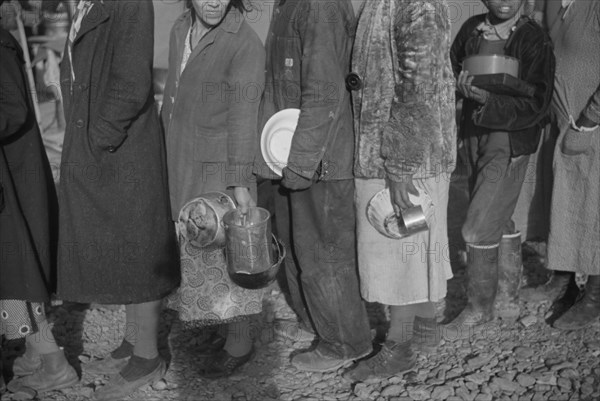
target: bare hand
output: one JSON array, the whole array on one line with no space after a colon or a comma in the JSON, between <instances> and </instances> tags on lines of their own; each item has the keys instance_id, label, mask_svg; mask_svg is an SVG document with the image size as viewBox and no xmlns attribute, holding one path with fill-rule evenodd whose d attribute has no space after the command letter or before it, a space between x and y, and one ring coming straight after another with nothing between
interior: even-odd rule
<instances>
[{"instance_id":1,"label":"bare hand","mask_svg":"<svg viewBox=\"0 0 600 401\"><path fill-rule=\"evenodd\" d=\"M461 71L457 79L456 86L458 91L465 97L473 100L481 104L485 103L489 97L489 92L485 90L472 85L472 82L475 76L469 75L469 71L463 70L465 71Z\"/></svg>"},{"instance_id":2,"label":"bare hand","mask_svg":"<svg viewBox=\"0 0 600 401\"><path fill-rule=\"evenodd\" d=\"M411 176L406 176L403 180L398 182L394 181L389 181L391 201L395 212L398 217L402 216L401 215L401 211L414 206L414 204L410 201L409 194L416 196L420 195L414 184Z\"/></svg>"},{"instance_id":3,"label":"bare hand","mask_svg":"<svg viewBox=\"0 0 600 401\"><path fill-rule=\"evenodd\" d=\"M234 197L240 211L244 214L248 212L248 208L256 206L256 201L252 197L248 188L246 187L234 187Z\"/></svg>"}]
</instances>

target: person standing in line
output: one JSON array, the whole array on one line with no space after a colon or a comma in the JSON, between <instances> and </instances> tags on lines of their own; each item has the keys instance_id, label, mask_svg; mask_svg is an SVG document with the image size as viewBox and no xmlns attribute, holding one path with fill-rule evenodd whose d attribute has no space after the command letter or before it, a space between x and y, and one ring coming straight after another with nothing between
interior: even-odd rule
<instances>
[{"instance_id":1,"label":"person standing in line","mask_svg":"<svg viewBox=\"0 0 600 401\"><path fill-rule=\"evenodd\" d=\"M545 31L523 11L527 0L483 0L490 12L472 17L463 24L452 45L451 58L459 94L464 99L460 127L469 158L471 198L462 232L467 248L467 306L447 327L448 333L456 329L453 339L467 339L496 316L513 322L520 314L518 295L522 272L521 253L521 236L511 219L521 190L529 157L537 148L553 92L554 60L551 41ZM493 93L473 85L473 78L462 64L469 55L505 55L519 60L519 79L533 87L532 95Z\"/></svg>"},{"instance_id":2,"label":"person standing in line","mask_svg":"<svg viewBox=\"0 0 600 401\"><path fill-rule=\"evenodd\" d=\"M455 166L456 152L456 135L454 90L455 84L450 61L451 28L446 1L383 0L379 2L366 2L360 16L353 55L353 69L360 80L354 92L354 113L357 151L354 166L356 190L355 201L357 218L358 260L362 296L365 300L390 306L390 329L380 351L373 357L362 361L344 374L344 378L354 381L388 377L410 369L416 364L415 351L434 351L440 340L434 304L446 296L446 281L453 276L448 255L447 212L450 176ZM368 221L366 211L371 198L388 186L391 202L398 216L401 210L414 206L409 195L430 197L433 211L428 217L429 230L398 240L381 235Z\"/></svg>"},{"instance_id":3,"label":"person standing in line","mask_svg":"<svg viewBox=\"0 0 600 401\"><path fill-rule=\"evenodd\" d=\"M229 194L243 213L256 204L256 182L252 169L257 146L257 127L258 109L264 85L264 47L256 34L244 19L245 6L242 0L192 0L187 2L188 9L176 22L172 29L170 44L169 69L165 90L165 99L161 114L166 133L167 159L173 222L177 222L182 208L197 197L214 191ZM203 327L220 325L222 335L217 334L209 341L214 345L208 350L203 351L206 362L200 373L203 377L212 378L227 376L248 361L254 353L252 317L262 311L263 290L250 290L239 287L229 277L223 248L211 246L202 248L181 230L179 235L182 270L182 283L178 291L168 298L168 307L178 311L180 318L186 327ZM200 222L196 229L201 233L205 229Z\"/></svg>"},{"instance_id":4,"label":"person standing in line","mask_svg":"<svg viewBox=\"0 0 600 401\"><path fill-rule=\"evenodd\" d=\"M79 1L61 67L61 88L64 99L66 126L60 174L59 203L58 298L82 303L125 304L127 324L122 344L105 358L84 365L83 369L92 374L112 374L110 381L93 394L96 400L119 400L146 384L160 379L166 371L165 361L159 356L157 342L162 299L179 285L179 262L175 232L170 216L164 139L152 92L153 33L154 17L152 1Z\"/></svg>"},{"instance_id":5,"label":"person standing in line","mask_svg":"<svg viewBox=\"0 0 600 401\"><path fill-rule=\"evenodd\" d=\"M551 130L557 139L553 164L554 181L551 205L550 232L548 242L548 268L554 271L554 282L558 283L561 298L553 305L550 321L554 327L563 330L575 330L584 328L596 322L600 316L600 133L600 13L600 2L591 0L563 0L562 2L548 1L546 5L546 20L550 36L554 44L557 65L552 106ZM583 296L578 299L578 289L575 280L575 273L588 275Z\"/></svg>"},{"instance_id":6,"label":"person standing in line","mask_svg":"<svg viewBox=\"0 0 600 401\"><path fill-rule=\"evenodd\" d=\"M300 109L300 115L293 139L288 164L283 170L280 196L289 197L293 248L298 265L286 262L286 273L296 312L304 311L301 324L307 327L313 327L318 339L317 348L294 355L291 362L299 370L321 372L333 371L370 353L372 349L369 326L365 306L360 297L355 252L354 183L352 169L354 150L353 126L350 93L346 90L345 79L348 73L355 26L354 12L350 0L337 0L325 2L317 0L282 0L276 4L266 44L267 53L265 90L259 115L261 129L272 115L283 109L292 108ZM277 179L260 157L256 167L257 174L266 178Z\"/></svg>"},{"instance_id":7,"label":"person standing in line","mask_svg":"<svg viewBox=\"0 0 600 401\"><path fill-rule=\"evenodd\" d=\"M20 46L9 32L0 27L0 336L10 340L25 337L25 354L16 358L13 364L13 373L18 378L7 384L9 390L23 386L31 388L39 393L65 388L77 383L79 379L76 372L66 359L63 350L58 347L46 317L44 303L50 302L50 295L54 290L55 276L57 200L52 175L37 122L24 65L23 52Z\"/></svg>"}]
</instances>

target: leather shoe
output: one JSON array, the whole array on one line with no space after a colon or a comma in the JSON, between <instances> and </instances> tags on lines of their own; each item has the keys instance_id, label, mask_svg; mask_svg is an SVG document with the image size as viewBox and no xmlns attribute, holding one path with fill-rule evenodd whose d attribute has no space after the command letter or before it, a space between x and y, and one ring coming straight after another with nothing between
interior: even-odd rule
<instances>
[{"instance_id":1,"label":"leather shoe","mask_svg":"<svg viewBox=\"0 0 600 401\"><path fill-rule=\"evenodd\" d=\"M30 388L40 393L57 390L69 387L78 383L79 378L76 372L66 359L62 350L53 353L41 355L42 360L41 367L31 375L26 376L15 379L10 382L7 387L9 391L11 391L25 387Z\"/></svg>"},{"instance_id":2,"label":"leather shoe","mask_svg":"<svg viewBox=\"0 0 600 401\"><path fill-rule=\"evenodd\" d=\"M102 359L89 362L83 366L83 370L87 373L95 375L110 375L118 373L126 366L130 358L131 357L127 357L118 359L114 358L109 354L108 356Z\"/></svg>"},{"instance_id":3,"label":"leather shoe","mask_svg":"<svg viewBox=\"0 0 600 401\"><path fill-rule=\"evenodd\" d=\"M248 362L254 354L254 347L247 354L240 357L235 357L231 355L224 349L222 349L216 353L213 357L208 360L206 366L200 370L200 376L211 379L229 376L238 368Z\"/></svg>"},{"instance_id":4,"label":"leather shoe","mask_svg":"<svg viewBox=\"0 0 600 401\"><path fill-rule=\"evenodd\" d=\"M364 353L358 356L350 358L338 358L327 355L320 351L319 346L313 350L300 353L294 356L291 361L292 365L297 369L302 371L317 372L323 373L335 371L343 367L349 366L356 360L366 356L371 353L371 349Z\"/></svg>"},{"instance_id":5,"label":"leather shoe","mask_svg":"<svg viewBox=\"0 0 600 401\"><path fill-rule=\"evenodd\" d=\"M126 397L133 393L140 388L146 385L155 383L162 379L166 372L166 362L161 358L157 367L150 373L134 381L128 381L120 374L114 375L107 384L94 392L93 399L99 401L116 401Z\"/></svg>"},{"instance_id":6,"label":"leather shoe","mask_svg":"<svg viewBox=\"0 0 600 401\"><path fill-rule=\"evenodd\" d=\"M343 374L344 379L354 382L363 382L369 380L381 380L412 370L416 363L416 359L411 349L411 342L402 343L398 343L391 341L386 341L382 346L381 350L373 357L359 362L355 367Z\"/></svg>"}]
</instances>

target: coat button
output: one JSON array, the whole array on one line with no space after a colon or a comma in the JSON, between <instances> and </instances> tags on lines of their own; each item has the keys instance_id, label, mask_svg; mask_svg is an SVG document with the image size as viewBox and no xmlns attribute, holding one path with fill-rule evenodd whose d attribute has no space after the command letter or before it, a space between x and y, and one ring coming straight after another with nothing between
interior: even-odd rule
<instances>
[{"instance_id":1,"label":"coat button","mask_svg":"<svg viewBox=\"0 0 600 401\"><path fill-rule=\"evenodd\" d=\"M80 120L77 120L75 125L76 125L77 128L83 128L84 126L84 121L82 119L78 119Z\"/></svg>"},{"instance_id":2,"label":"coat button","mask_svg":"<svg viewBox=\"0 0 600 401\"><path fill-rule=\"evenodd\" d=\"M107 149L107 150L109 153L113 153L117 150L116 149L114 146L109 146Z\"/></svg>"}]
</instances>

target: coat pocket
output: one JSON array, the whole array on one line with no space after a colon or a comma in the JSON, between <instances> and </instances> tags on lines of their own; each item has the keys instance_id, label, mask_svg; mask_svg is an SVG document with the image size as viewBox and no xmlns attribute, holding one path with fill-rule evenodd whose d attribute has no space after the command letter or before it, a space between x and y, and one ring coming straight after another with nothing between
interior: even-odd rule
<instances>
[{"instance_id":1,"label":"coat pocket","mask_svg":"<svg viewBox=\"0 0 600 401\"><path fill-rule=\"evenodd\" d=\"M227 162L228 156L227 134L225 133L212 134L200 133L197 130L194 143L194 158L196 162Z\"/></svg>"},{"instance_id":2,"label":"coat pocket","mask_svg":"<svg viewBox=\"0 0 600 401\"><path fill-rule=\"evenodd\" d=\"M592 135L598 135L598 129L593 131L585 132L580 132L569 128L565 135L561 144L561 150L563 154L571 156L587 153L589 151L592 140Z\"/></svg>"}]
</instances>

